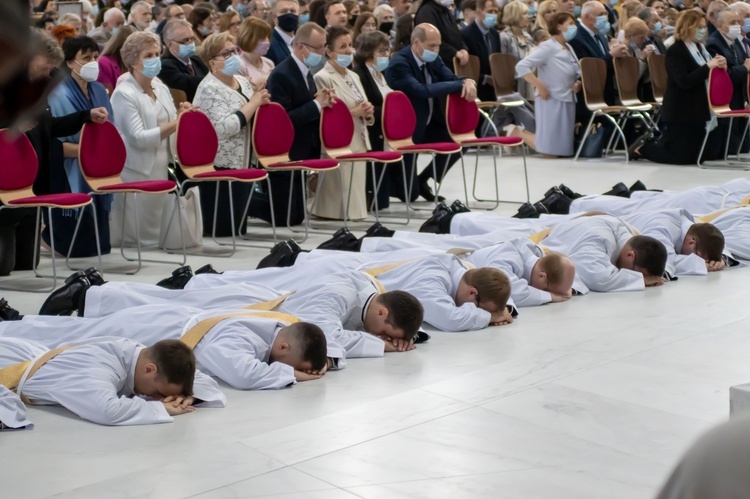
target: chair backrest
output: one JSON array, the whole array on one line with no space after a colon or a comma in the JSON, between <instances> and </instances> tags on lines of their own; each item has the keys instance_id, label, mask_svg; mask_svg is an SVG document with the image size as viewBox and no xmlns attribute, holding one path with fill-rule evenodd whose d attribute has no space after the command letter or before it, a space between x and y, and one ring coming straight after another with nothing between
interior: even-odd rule
<instances>
[{"instance_id":1,"label":"chair backrest","mask_svg":"<svg viewBox=\"0 0 750 499\"><path fill-rule=\"evenodd\" d=\"M106 183L115 183L120 181L119 177L125 165L127 157L126 147L116 127L109 121L100 124L87 123L83 126L80 136L78 157L80 167L84 177L92 188L96 189L98 184L103 184L96 180L102 180Z\"/></svg>"},{"instance_id":2,"label":"chair backrest","mask_svg":"<svg viewBox=\"0 0 750 499\"><path fill-rule=\"evenodd\" d=\"M294 127L284 108L279 103L271 103L261 106L256 110L252 132L252 141L254 150L263 167L275 162L288 161L288 155L294 141Z\"/></svg>"},{"instance_id":3,"label":"chair backrest","mask_svg":"<svg viewBox=\"0 0 750 499\"><path fill-rule=\"evenodd\" d=\"M347 106L343 101L339 99L331 107L327 107L323 109L320 125L320 132L321 142L323 146L329 153L343 149L349 149L354 135L354 120Z\"/></svg>"},{"instance_id":4,"label":"chair backrest","mask_svg":"<svg viewBox=\"0 0 750 499\"><path fill-rule=\"evenodd\" d=\"M461 78L469 78L477 82L479 81L480 71L480 61L478 57L470 54L469 61L466 65L461 65L457 57L453 57L454 73Z\"/></svg>"},{"instance_id":5,"label":"chair backrest","mask_svg":"<svg viewBox=\"0 0 750 499\"><path fill-rule=\"evenodd\" d=\"M188 102L186 91L175 89L170 88L169 90L176 108L179 108L180 104L184 102Z\"/></svg>"},{"instance_id":6,"label":"chair backrest","mask_svg":"<svg viewBox=\"0 0 750 499\"><path fill-rule=\"evenodd\" d=\"M665 61L665 56L661 54L651 54L648 58L648 62L651 85L655 101L659 103L663 101L664 94L667 86L667 75Z\"/></svg>"},{"instance_id":7,"label":"chair backrest","mask_svg":"<svg viewBox=\"0 0 750 499\"><path fill-rule=\"evenodd\" d=\"M490 55L490 69L495 91L497 97L501 97L515 93L515 72L516 60L512 55L499 53L494 53Z\"/></svg>"},{"instance_id":8,"label":"chair backrest","mask_svg":"<svg viewBox=\"0 0 750 499\"><path fill-rule=\"evenodd\" d=\"M726 69L716 67L711 69L709 76L708 87L708 94L709 106L715 111L722 111L729 110L729 104L732 98L733 90L733 85Z\"/></svg>"},{"instance_id":9,"label":"chair backrest","mask_svg":"<svg viewBox=\"0 0 750 499\"><path fill-rule=\"evenodd\" d=\"M606 102L604 98L604 93L606 82L606 64L603 59L595 58L580 58L581 79L584 97L586 104L589 109L606 106Z\"/></svg>"},{"instance_id":10,"label":"chair backrest","mask_svg":"<svg viewBox=\"0 0 750 499\"><path fill-rule=\"evenodd\" d=\"M23 133L12 134L6 129L2 129L0 133L0 179L0 199L5 205L10 200L33 195L32 188L38 169L38 158L28 138Z\"/></svg>"},{"instance_id":11,"label":"chair backrest","mask_svg":"<svg viewBox=\"0 0 750 499\"><path fill-rule=\"evenodd\" d=\"M382 109L382 124L384 137L392 146L394 142L406 140L411 140L416 126L416 115L409 99L403 92L397 91L393 91L386 94Z\"/></svg>"},{"instance_id":12,"label":"chair backrest","mask_svg":"<svg viewBox=\"0 0 750 499\"><path fill-rule=\"evenodd\" d=\"M197 168L207 171L212 170L219 146L218 136L210 120L203 112L196 110L181 113L179 117L175 140L176 144L176 155L180 166L187 175L190 169Z\"/></svg>"},{"instance_id":13,"label":"chair backrest","mask_svg":"<svg viewBox=\"0 0 750 499\"><path fill-rule=\"evenodd\" d=\"M446 115L446 122L449 133L454 141L459 141L476 138L475 131L480 118L478 106L475 101L468 101L460 96L460 94L451 94L447 96Z\"/></svg>"},{"instance_id":14,"label":"chair backrest","mask_svg":"<svg viewBox=\"0 0 750 499\"><path fill-rule=\"evenodd\" d=\"M640 79L639 64L637 57L628 56L614 59L615 78L620 98L623 105L635 105L642 104L638 96L638 84Z\"/></svg>"}]
</instances>

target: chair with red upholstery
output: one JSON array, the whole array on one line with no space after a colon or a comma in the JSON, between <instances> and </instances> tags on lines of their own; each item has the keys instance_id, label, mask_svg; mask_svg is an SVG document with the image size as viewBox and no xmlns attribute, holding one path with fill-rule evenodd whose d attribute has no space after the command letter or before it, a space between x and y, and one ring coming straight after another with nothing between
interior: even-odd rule
<instances>
[{"instance_id":1,"label":"chair with red upholstery","mask_svg":"<svg viewBox=\"0 0 750 499\"><path fill-rule=\"evenodd\" d=\"M15 137L7 130L0 130L0 186L0 209L33 208L37 209L34 250L34 272L39 277L46 277L39 274L36 268L39 249L39 235L41 228L41 208L47 208L50 233L50 238L52 265L52 287L40 289L33 291L47 292L57 288L56 256L53 221L51 213L52 208L67 209L75 209L90 206L93 212L96 242L99 266L101 270L101 254L97 227L96 212L90 196L82 193L65 193L36 196L33 191L33 185L38 169L38 158L31 143L25 135L21 134ZM83 216L78 216L79 223Z\"/></svg>"},{"instance_id":2,"label":"chair with red upholstery","mask_svg":"<svg viewBox=\"0 0 750 499\"><path fill-rule=\"evenodd\" d=\"M499 183L497 163L498 148L504 146L513 147L520 146L522 151L526 186L527 202L530 201L528 178L525 151L523 145L523 140L519 137L510 136L477 138L475 132L480 117L478 105L473 101L468 101L457 94L452 94L447 97L446 114L446 123L451 138L462 147L477 147L476 156L473 189L472 193L475 200L484 202L489 201L495 203L489 210L497 208L501 202L499 195ZM479 151L483 147L492 147L495 178L495 188L496 194L495 199L489 200L477 198L476 191L478 174ZM465 173L463 153L462 151L461 160L466 204L468 205L468 192Z\"/></svg>"},{"instance_id":3,"label":"chair with red upholstery","mask_svg":"<svg viewBox=\"0 0 750 499\"><path fill-rule=\"evenodd\" d=\"M371 166L372 179L377 179L375 168L375 163L394 163L402 161L403 157L400 153L392 151L368 151L360 153L353 153L350 146L355 132L354 120L344 101L338 100L332 106L323 109L320 125L320 132L321 142L325 153L331 158L338 161L360 162ZM350 205L353 175L351 175L344 210L345 217L344 222L346 223ZM379 222L379 210L377 204L377 198L380 182L375 182L374 193L374 201L376 218Z\"/></svg>"},{"instance_id":4,"label":"chair with red upholstery","mask_svg":"<svg viewBox=\"0 0 750 499\"><path fill-rule=\"evenodd\" d=\"M300 177L303 200L303 206L307 207L307 183L306 174L311 172L324 173L331 172L339 167L338 161L331 159L308 159L296 161L290 161L289 154L294 138L294 127L284 108L280 104L271 102L260 107L256 110L252 131L252 140L253 148L260 165L268 172L279 171L298 171L302 173ZM296 232L291 226L290 219L294 185L293 181L290 186L288 202L287 219L287 227L291 230ZM308 238L310 226L309 213L305 207L305 235L303 241Z\"/></svg>"},{"instance_id":5,"label":"chair with red upholstery","mask_svg":"<svg viewBox=\"0 0 750 499\"><path fill-rule=\"evenodd\" d=\"M111 122L107 121L101 124L88 123L81 129L78 158L83 177L92 190L91 195L124 194L121 254L126 261L137 262L137 268L126 270L126 274L136 274L141 268L144 261L160 263L184 265L186 261L184 245L182 261L151 260L142 258L140 240L137 195L176 193L177 184L170 180L149 180L129 182L123 182L120 175L125 165L127 155L125 145L116 127ZM137 257L133 258L125 255L125 218L127 214L127 194L133 194L135 220ZM77 226L71 244L72 249L77 233ZM69 266L70 250L66 260ZM179 229L182 230L182 222Z\"/></svg>"}]
</instances>

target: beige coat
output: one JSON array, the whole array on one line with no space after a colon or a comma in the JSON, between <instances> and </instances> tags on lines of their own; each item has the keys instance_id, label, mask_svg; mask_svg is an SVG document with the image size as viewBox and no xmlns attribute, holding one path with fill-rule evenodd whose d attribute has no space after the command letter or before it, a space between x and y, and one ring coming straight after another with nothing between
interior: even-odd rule
<instances>
[{"instance_id":1,"label":"beige coat","mask_svg":"<svg viewBox=\"0 0 750 499\"><path fill-rule=\"evenodd\" d=\"M323 218L334 219L343 219L344 209L340 198L348 192L350 178L352 185L348 216L349 219L358 220L366 218L367 214L366 191L367 163L361 162L357 163L341 162L340 169L344 184L343 195L338 173L330 173L319 183L312 209L313 215ZM317 88L333 88L337 97L345 103L349 109L356 107L360 100L349 85L330 63L326 64L314 77ZM353 153L365 152L370 149L369 138L365 123L360 119L354 119L355 124L351 147ZM357 74L352 71L347 71L363 99L367 99L366 95Z\"/></svg>"}]
</instances>

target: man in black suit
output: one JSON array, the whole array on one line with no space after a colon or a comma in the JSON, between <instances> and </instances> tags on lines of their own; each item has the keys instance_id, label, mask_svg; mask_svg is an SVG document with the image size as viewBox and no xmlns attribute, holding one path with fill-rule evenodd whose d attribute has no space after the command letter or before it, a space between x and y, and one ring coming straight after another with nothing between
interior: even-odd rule
<instances>
[{"instance_id":1,"label":"man in black suit","mask_svg":"<svg viewBox=\"0 0 750 499\"><path fill-rule=\"evenodd\" d=\"M298 26L299 22L299 5L297 0L277 0L273 6L275 28L274 29L270 40L271 44L269 50L266 55L277 66L291 55L291 46L294 33Z\"/></svg>"},{"instance_id":2,"label":"man in black suit","mask_svg":"<svg viewBox=\"0 0 750 499\"><path fill-rule=\"evenodd\" d=\"M479 99L483 101L495 101L496 97L492 80L489 58L491 54L501 51L499 35L495 28L499 12L496 0L480 0L477 4L475 21L461 30L461 35L470 55L478 56L480 63L480 75L477 83Z\"/></svg>"},{"instance_id":3,"label":"man in black suit","mask_svg":"<svg viewBox=\"0 0 750 499\"><path fill-rule=\"evenodd\" d=\"M392 89L404 92L410 100L416 115L416 126L413 137L415 143L440 142L451 142L445 122L445 99L448 94L459 93L468 100L474 100L477 94L476 83L470 79L462 79L453 74L437 56L441 46L441 34L435 26L426 23L416 26L411 35L411 45L400 50L394 54L386 71L386 79ZM431 163L418 176L419 194L429 201L434 201L434 196L428 182L433 176L433 167ZM459 158L459 154L453 154L448 157L438 156L436 163L437 182L441 181L448 170ZM405 159L409 176L413 174L413 155L406 155ZM397 196L405 200L406 194ZM417 193L413 192L411 197L416 197Z\"/></svg>"},{"instance_id":4,"label":"man in black suit","mask_svg":"<svg viewBox=\"0 0 750 499\"><path fill-rule=\"evenodd\" d=\"M202 60L195 55L195 37L190 23L183 19L173 19L166 24L162 33L168 51L162 57L162 67L159 77L165 85L172 89L185 91L188 101L192 102L199 84L208 73L208 69Z\"/></svg>"},{"instance_id":5,"label":"man in black suit","mask_svg":"<svg viewBox=\"0 0 750 499\"><path fill-rule=\"evenodd\" d=\"M310 68L318 63L324 53L326 41L326 31L315 23L306 23L298 29L293 41L293 49L291 55L274 68L269 76L266 87L271 95L271 100L282 105L287 112L294 126L294 139L289 155L292 161L321 158L321 146L318 132L321 112L324 107L330 107L336 100L332 89L317 88ZM287 202L292 181L296 181L290 219L293 224L300 224L304 219L304 209L299 181L300 172L277 172L270 175L273 192L276 200L274 213L277 221L285 221L287 217Z\"/></svg>"}]
</instances>

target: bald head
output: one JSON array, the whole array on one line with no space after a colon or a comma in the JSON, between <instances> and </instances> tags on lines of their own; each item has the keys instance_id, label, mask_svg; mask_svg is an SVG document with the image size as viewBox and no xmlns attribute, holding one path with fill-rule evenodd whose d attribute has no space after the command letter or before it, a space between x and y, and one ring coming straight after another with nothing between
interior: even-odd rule
<instances>
[{"instance_id":1,"label":"bald head","mask_svg":"<svg viewBox=\"0 0 750 499\"><path fill-rule=\"evenodd\" d=\"M411 45L413 53L421 60L427 64L435 60L440 50L441 40L441 36L439 31L434 25L427 23L423 23L416 26L412 32L411 37Z\"/></svg>"}]
</instances>

